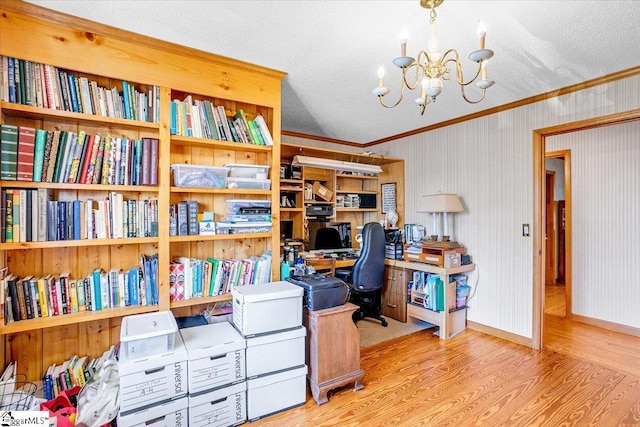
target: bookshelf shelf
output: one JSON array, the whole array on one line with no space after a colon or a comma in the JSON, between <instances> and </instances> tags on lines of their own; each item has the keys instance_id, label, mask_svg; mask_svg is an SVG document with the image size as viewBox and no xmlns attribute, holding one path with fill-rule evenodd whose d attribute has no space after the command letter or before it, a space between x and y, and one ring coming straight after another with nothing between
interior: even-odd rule
<instances>
[{"instance_id":1,"label":"bookshelf shelf","mask_svg":"<svg viewBox=\"0 0 640 427\"><path fill-rule=\"evenodd\" d=\"M257 199L271 201L272 218L279 218L279 193L271 190L190 188L172 186L171 164L199 164L217 166L228 164L268 165L272 189L279 188L279 184L280 136L281 126L281 83L286 73L211 54L95 23L17 0L3 0L0 9L2 18L0 56L56 69L58 78L68 71L69 80L86 78L100 89L109 88L114 96L124 95L126 89L156 101L152 108L156 123L46 108L48 101L37 103L0 101L0 124L46 130L106 136L136 141L148 138L157 139L157 186L77 184L0 180L0 189L50 190L55 201L100 200L112 192L134 201L157 200L157 237L0 243L0 266L19 278L53 276L69 273L69 279L83 279L97 269L116 272L137 267L145 256L157 254L157 305L122 307L22 320L0 325L4 364L17 359L31 381L40 379L51 363L60 363L73 354L100 356L109 346L118 343L122 316L171 309L176 316L201 313L206 304L230 300L229 295L192 299L177 304L170 301L170 264L178 257L242 260L279 251L279 222L274 220L271 232L246 234L170 236L170 208L186 199L198 200L198 212L214 212L216 220L229 214L226 199ZM269 130L274 144L270 146L172 135L172 102L192 95L194 99L211 101L230 119L242 109L248 120L261 119ZM278 255L266 258L274 279L279 269ZM73 111L91 111L84 107ZM88 33L92 37L77 37Z\"/></svg>"},{"instance_id":2,"label":"bookshelf shelf","mask_svg":"<svg viewBox=\"0 0 640 427\"><path fill-rule=\"evenodd\" d=\"M378 194L378 191L374 190L370 190L350 189L345 189L341 188L340 190L336 190L336 193L341 194Z\"/></svg>"},{"instance_id":3,"label":"bookshelf shelf","mask_svg":"<svg viewBox=\"0 0 640 427\"><path fill-rule=\"evenodd\" d=\"M272 151L272 146L263 146L259 145L235 142L197 138L184 136L172 135L171 140L172 144L203 148L215 148L234 151L257 152L263 152L267 153Z\"/></svg>"},{"instance_id":4,"label":"bookshelf shelf","mask_svg":"<svg viewBox=\"0 0 640 427\"><path fill-rule=\"evenodd\" d=\"M240 189L231 189L227 188L221 189L208 188L192 187L171 187L171 193L200 193L213 194L246 195L271 195L271 190L262 190Z\"/></svg>"},{"instance_id":5,"label":"bookshelf shelf","mask_svg":"<svg viewBox=\"0 0 640 427\"><path fill-rule=\"evenodd\" d=\"M47 120L93 126L100 125L114 126L119 128L146 129L150 131L159 131L160 125L156 123L110 117L91 115L79 113L41 108L7 102L1 102L0 107L4 115L12 117L30 119L43 120Z\"/></svg>"},{"instance_id":6,"label":"bookshelf shelf","mask_svg":"<svg viewBox=\"0 0 640 427\"><path fill-rule=\"evenodd\" d=\"M282 208L281 206L280 211L283 212L301 212L304 210L301 208Z\"/></svg>"},{"instance_id":7,"label":"bookshelf shelf","mask_svg":"<svg viewBox=\"0 0 640 427\"><path fill-rule=\"evenodd\" d=\"M349 208L340 207L336 208L337 213L338 212L376 212L379 210L376 208Z\"/></svg>"},{"instance_id":8,"label":"bookshelf shelf","mask_svg":"<svg viewBox=\"0 0 640 427\"><path fill-rule=\"evenodd\" d=\"M271 233L246 233L244 234L226 234L204 235L195 235L173 236L169 238L169 243L186 242L201 242L221 240L232 240L255 239L264 239L272 237Z\"/></svg>"},{"instance_id":9,"label":"bookshelf shelf","mask_svg":"<svg viewBox=\"0 0 640 427\"><path fill-rule=\"evenodd\" d=\"M0 187L7 188L44 188L58 190L89 191L97 191L136 192L143 192L156 193L160 190L158 186L118 185L88 184L75 184L61 183L39 182L14 181L8 180L2 180L0 183Z\"/></svg>"},{"instance_id":10,"label":"bookshelf shelf","mask_svg":"<svg viewBox=\"0 0 640 427\"><path fill-rule=\"evenodd\" d=\"M158 306L137 306L135 307L124 307L110 308L97 311L70 313L57 316L42 318L29 319L11 323L2 327L2 334L12 334L46 328L58 327L68 325L72 325L85 322L92 322L117 317L158 311Z\"/></svg>"},{"instance_id":11,"label":"bookshelf shelf","mask_svg":"<svg viewBox=\"0 0 640 427\"><path fill-rule=\"evenodd\" d=\"M229 292L228 294L213 296L202 297L179 301L175 301L171 302L171 309L177 308L190 307L196 305L208 304L220 302L226 302L232 300L232 296Z\"/></svg>"},{"instance_id":12,"label":"bookshelf shelf","mask_svg":"<svg viewBox=\"0 0 640 427\"><path fill-rule=\"evenodd\" d=\"M148 238L130 238L108 239L93 239L71 240L67 240L40 242L32 242L4 243L0 244L0 250L4 250L37 249L67 248L76 247L99 246L126 245L148 244L158 243L158 237L150 237Z\"/></svg>"}]
</instances>

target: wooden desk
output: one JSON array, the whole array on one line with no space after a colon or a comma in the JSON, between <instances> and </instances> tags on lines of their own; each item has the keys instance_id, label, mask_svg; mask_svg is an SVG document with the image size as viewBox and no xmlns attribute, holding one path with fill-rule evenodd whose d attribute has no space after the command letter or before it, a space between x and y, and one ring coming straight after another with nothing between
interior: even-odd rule
<instances>
[{"instance_id":1,"label":"wooden desk","mask_svg":"<svg viewBox=\"0 0 640 427\"><path fill-rule=\"evenodd\" d=\"M319 406L329 401L327 395L330 390L355 382L354 391L363 389L364 372L360 368L360 334L352 319L352 314L359 307L348 302L343 305L326 309L311 311L304 308L303 324L307 328L306 343L306 363L308 367L308 381L314 399Z\"/></svg>"},{"instance_id":2,"label":"wooden desk","mask_svg":"<svg viewBox=\"0 0 640 427\"><path fill-rule=\"evenodd\" d=\"M336 262L336 268L352 267L355 263L357 260L357 258L351 258L347 259L337 259Z\"/></svg>"}]
</instances>

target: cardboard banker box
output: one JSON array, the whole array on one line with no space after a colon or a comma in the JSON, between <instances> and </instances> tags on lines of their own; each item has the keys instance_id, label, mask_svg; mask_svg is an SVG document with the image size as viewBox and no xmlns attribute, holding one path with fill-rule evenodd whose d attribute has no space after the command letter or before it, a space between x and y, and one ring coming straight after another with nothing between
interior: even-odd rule
<instances>
[{"instance_id":1,"label":"cardboard banker box","mask_svg":"<svg viewBox=\"0 0 640 427\"><path fill-rule=\"evenodd\" d=\"M333 192L318 182L314 182L313 187L313 191L315 195L319 197L325 201L331 201L332 199Z\"/></svg>"}]
</instances>

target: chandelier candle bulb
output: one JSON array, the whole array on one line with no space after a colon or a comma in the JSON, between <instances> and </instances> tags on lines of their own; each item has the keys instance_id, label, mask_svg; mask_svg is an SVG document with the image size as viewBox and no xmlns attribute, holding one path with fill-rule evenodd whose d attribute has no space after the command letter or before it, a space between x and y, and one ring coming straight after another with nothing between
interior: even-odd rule
<instances>
[{"instance_id":1,"label":"chandelier candle bulb","mask_svg":"<svg viewBox=\"0 0 640 427\"><path fill-rule=\"evenodd\" d=\"M479 49L483 49L485 48L485 44L486 32L487 31L486 27L482 21L479 21L479 23L477 29L477 35L479 39Z\"/></svg>"},{"instance_id":2,"label":"chandelier candle bulb","mask_svg":"<svg viewBox=\"0 0 640 427\"><path fill-rule=\"evenodd\" d=\"M487 61L482 61L481 68L481 79L483 80L487 80L487 72L486 68L487 64Z\"/></svg>"},{"instance_id":3,"label":"chandelier candle bulb","mask_svg":"<svg viewBox=\"0 0 640 427\"><path fill-rule=\"evenodd\" d=\"M383 80L385 73L385 71L383 65L381 65L378 70L377 72L378 80L378 85L379 87L383 87Z\"/></svg>"},{"instance_id":4,"label":"chandelier candle bulb","mask_svg":"<svg viewBox=\"0 0 640 427\"><path fill-rule=\"evenodd\" d=\"M407 29L404 27L400 35L401 51L401 57L405 57L408 55L406 54L407 48L406 50L407 44L408 38L409 38Z\"/></svg>"}]
</instances>

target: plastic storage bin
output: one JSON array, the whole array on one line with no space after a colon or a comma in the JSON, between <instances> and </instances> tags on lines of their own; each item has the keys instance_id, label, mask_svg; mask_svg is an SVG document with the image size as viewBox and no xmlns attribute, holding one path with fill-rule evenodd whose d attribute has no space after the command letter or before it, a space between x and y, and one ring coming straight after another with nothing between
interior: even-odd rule
<instances>
[{"instance_id":1,"label":"plastic storage bin","mask_svg":"<svg viewBox=\"0 0 640 427\"><path fill-rule=\"evenodd\" d=\"M123 317L120 332L121 350L126 356L129 359L148 356L173 350L175 337L178 330L177 324L174 316L171 311L156 312Z\"/></svg>"},{"instance_id":2,"label":"plastic storage bin","mask_svg":"<svg viewBox=\"0 0 640 427\"><path fill-rule=\"evenodd\" d=\"M173 173L173 178L174 186L181 187L223 188L227 188L227 182L228 168L202 165L178 164L174 164L170 166Z\"/></svg>"},{"instance_id":3,"label":"plastic storage bin","mask_svg":"<svg viewBox=\"0 0 640 427\"><path fill-rule=\"evenodd\" d=\"M247 189L262 189L267 190L271 188L271 181L267 179L261 179L233 177L228 177L228 188Z\"/></svg>"},{"instance_id":4,"label":"plastic storage bin","mask_svg":"<svg viewBox=\"0 0 640 427\"><path fill-rule=\"evenodd\" d=\"M270 167L267 165L260 165L238 164L228 164L224 166L229 168L229 177L240 178L246 178L263 180L267 179Z\"/></svg>"}]
</instances>

